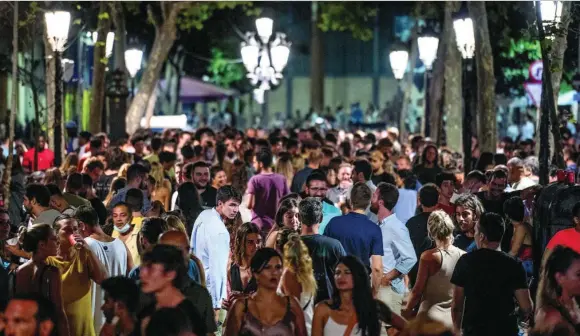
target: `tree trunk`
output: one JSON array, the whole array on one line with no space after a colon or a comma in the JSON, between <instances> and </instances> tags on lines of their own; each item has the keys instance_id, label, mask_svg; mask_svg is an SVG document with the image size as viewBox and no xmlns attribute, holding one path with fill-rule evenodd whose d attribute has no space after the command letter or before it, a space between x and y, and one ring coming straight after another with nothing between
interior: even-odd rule
<instances>
[{"instance_id":1,"label":"tree trunk","mask_svg":"<svg viewBox=\"0 0 580 336\"><path fill-rule=\"evenodd\" d=\"M147 107L145 115L145 128L150 128L151 117L152 118L153 117L157 100L160 94L160 89L156 86L151 96L147 105Z\"/></svg>"},{"instance_id":2,"label":"tree trunk","mask_svg":"<svg viewBox=\"0 0 580 336\"><path fill-rule=\"evenodd\" d=\"M497 145L497 128L495 98L495 81L493 61L493 56L489 37L488 20L485 6L485 2L469 1L468 8L473 22L475 38L475 54L477 79L478 107L477 114L479 117L478 138L481 151L495 153Z\"/></svg>"},{"instance_id":3,"label":"tree trunk","mask_svg":"<svg viewBox=\"0 0 580 336\"><path fill-rule=\"evenodd\" d=\"M550 116L551 130L554 150L551 162L561 168L565 168L565 163L563 157L563 149L560 141L561 137L557 109L557 105L563 69L564 54L567 48L567 38L569 25L572 19L571 14L572 2L564 1L562 4L561 23L560 21L558 32L555 37L550 52L550 57L553 94L554 104L554 108L550 110Z\"/></svg>"},{"instance_id":4,"label":"tree trunk","mask_svg":"<svg viewBox=\"0 0 580 336\"><path fill-rule=\"evenodd\" d=\"M310 69L310 89L311 97L310 106L314 111L320 115L324 112L324 108L324 49L323 34L321 30L318 26L320 14L320 10L318 2L312 0L311 11L311 30L310 53L311 58Z\"/></svg>"},{"instance_id":5,"label":"tree trunk","mask_svg":"<svg viewBox=\"0 0 580 336\"><path fill-rule=\"evenodd\" d=\"M110 25L110 22L107 16L103 15L107 12L108 7L105 1L101 1L100 6L97 31L98 35L98 39L94 47L92 94L92 99L91 104L89 130L93 135L102 131L102 119L105 94L105 82L106 68L108 63L108 59L106 55L106 40Z\"/></svg>"},{"instance_id":6,"label":"tree trunk","mask_svg":"<svg viewBox=\"0 0 580 336\"><path fill-rule=\"evenodd\" d=\"M453 29L453 23L449 21L445 21L443 25L442 39L440 41L437 52L437 57L434 63L432 73L432 79L428 88L429 92L429 101L427 102L429 105L430 115L429 120L424 120L425 123L429 123L430 127L430 132L431 138L436 142L439 138L439 134L441 130L443 115L442 117L443 97L444 80L445 60L445 46L450 43L448 40L450 35L448 31Z\"/></svg>"},{"instance_id":7,"label":"tree trunk","mask_svg":"<svg viewBox=\"0 0 580 336\"><path fill-rule=\"evenodd\" d=\"M447 146L454 151L463 152L462 130L463 112L462 105L457 102L462 102L462 66L461 68L462 60L461 55L455 43L452 42L456 40L454 28L450 27L444 32L447 34L446 41L451 43L446 43L445 46L439 46L439 48L445 48L444 65L444 98L443 113L447 116L446 131ZM445 22L452 22L452 12L454 6L452 2L447 1L445 4Z\"/></svg>"},{"instance_id":8,"label":"tree trunk","mask_svg":"<svg viewBox=\"0 0 580 336\"><path fill-rule=\"evenodd\" d=\"M554 91L552 85L551 62L549 52L546 47L545 41L545 37L539 1L536 1L536 23L539 34L539 39L541 42L541 50L544 69L542 79L541 115L540 128L540 141L539 160L540 172L539 174L540 184L547 185L549 181L549 160L550 148L549 137L550 115L555 112L556 105L554 98ZM559 132L553 135L559 136Z\"/></svg>"},{"instance_id":9,"label":"tree trunk","mask_svg":"<svg viewBox=\"0 0 580 336\"><path fill-rule=\"evenodd\" d=\"M405 82L403 100L399 122L399 128L400 138L405 140L408 138L407 133L406 120L409 113L409 106L411 106L411 100L414 84L413 80L414 78L414 70L416 66L416 63L418 56L417 29L414 27L411 34L412 43L411 46L411 50L409 56L409 70L405 76Z\"/></svg>"},{"instance_id":10,"label":"tree trunk","mask_svg":"<svg viewBox=\"0 0 580 336\"><path fill-rule=\"evenodd\" d=\"M115 69L119 69L124 72L126 76L125 78L130 78L126 67L125 58L124 53L125 55L127 41L126 34L126 26L124 12L123 7L121 2L118 2L109 2L111 9L113 22L115 26L115 36L114 59Z\"/></svg>"},{"instance_id":11,"label":"tree trunk","mask_svg":"<svg viewBox=\"0 0 580 336\"><path fill-rule=\"evenodd\" d=\"M11 190L10 190L13 160L15 159L13 154L14 144L14 126L18 108L18 89L17 91L18 83L18 30L19 6L18 1L14 1L13 12L13 41L12 45L13 49L12 54L12 101L11 112L9 115L9 127L8 134L9 132L8 156L6 162L6 166L3 178L3 195L4 201L3 208L8 209L10 200Z\"/></svg>"},{"instance_id":12,"label":"tree trunk","mask_svg":"<svg viewBox=\"0 0 580 336\"><path fill-rule=\"evenodd\" d=\"M140 124L141 119L146 109L152 94L156 87L164 61L166 60L170 50L176 38L176 20L179 13L178 5L183 3L178 3L173 5L166 19L156 30L156 35L145 69L144 69L137 93L133 99L129 108L126 119L127 123L127 132L132 135Z\"/></svg>"},{"instance_id":13,"label":"tree trunk","mask_svg":"<svg viewBox=\"0 0 580 336\"><path fill-rule=\"evenodd\" d=\"M7 115L8 107L7 95L8 89L8 73L7 69L0 72L0 119L3 126L6 119L7 121L8 113ZM3 138L7 134L2 134ZM7 129L3 131L7 133Z\"/></svg>"},{"instance_id":14,"label":"tree trunk","mask_svg":"<svg viewBox=\"0 0 580 336\"><path fill-rule=\"evenodd\" d=\"M43 23L45 54L45 75L46 95L48 128L47 126L48 133L47 135L49 140L48 143L50 149L54 152L55 148L54 128L55 122L55 92L56 88L55 73L55 65L52 48L46 31L46 25Z\"/></svg>"}]
</instances>

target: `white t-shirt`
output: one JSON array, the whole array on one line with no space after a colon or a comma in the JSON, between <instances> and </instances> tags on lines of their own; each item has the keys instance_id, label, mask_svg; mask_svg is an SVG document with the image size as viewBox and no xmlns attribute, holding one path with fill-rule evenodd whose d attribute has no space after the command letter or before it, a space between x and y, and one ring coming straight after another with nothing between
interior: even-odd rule
<instances>
[{"instance_id":1,"label":"white t-shirt","mask_svg":"<svg viewBox=\"0 0 580 336\"><path fill-rule=\"evenodd\" d=\"M111 242L102 242L88 236L85 241L90 249L104 266L109 277L118 276L126 276L128 271L127 268L127 249L124 244L120 239L115 239ZM95 331L100 331L102 325L105 321L105 318L102 312L101 307L104 302L104 293L99 285L93 282L92 285L92 296L94 323Z\"/></svg>"}]
</instances>

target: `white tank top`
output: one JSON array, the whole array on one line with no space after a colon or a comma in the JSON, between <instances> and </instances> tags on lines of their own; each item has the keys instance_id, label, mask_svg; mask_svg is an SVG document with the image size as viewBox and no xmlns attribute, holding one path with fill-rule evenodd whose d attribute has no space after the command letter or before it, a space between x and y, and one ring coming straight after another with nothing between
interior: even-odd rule
<instances>
[{"instance_id":1,"label":"white tank top","mask_svg":"<svg viewBox=\"0 0 580 336\"><path fill-rule=\"evenodd\" d=\"M127 250L124 244L120 239L116 239L111 242L102 242L89 237L88 236L85 240L88 246L104 266L107 271L109 277L118 276L127 276ZM92 287L92 306L94 318L94 326L96 331L99 332L103 323L105 322L105 318L101 310L101 307L104 302L104 292L102 292L101 287L93 282Z\"/></svg>"},{"instance_id":2,"label":"white tank top","mask_svg":"<svg viewBox=\"0 0 580 336\"><path fill-rule=\"evenodd\" d=\"M349 325L344 325L336 323L329 315L329 317L324 327L323 335L326 336L339 336L344 335L348 326ZM355 336L360 335L360 330L359 332L358 324L356 324L352 330L350 336Z\"/></svg>"}]
</instances>

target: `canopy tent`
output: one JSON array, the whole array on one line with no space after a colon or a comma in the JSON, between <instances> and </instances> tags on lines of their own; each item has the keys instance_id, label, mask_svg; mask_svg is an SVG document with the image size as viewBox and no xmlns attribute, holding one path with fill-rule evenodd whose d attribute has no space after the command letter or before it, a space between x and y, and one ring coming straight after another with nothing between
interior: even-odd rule
<instances>
[{"instance_id":1,"label":"canopy tent","mask_svg":"<svg viewBox=\"0 0 580 336\"><path fill-rule=\"evenodd\" d=\"M229 97L239 95L236 90L225 89L204 81L185 76L180 79L180 91L179 98L180 102L185 103L203 102L203 101L224 99ZM166 90L167 80L160 80L159 84L162 90Z\"/></svg>"}]
</instances>

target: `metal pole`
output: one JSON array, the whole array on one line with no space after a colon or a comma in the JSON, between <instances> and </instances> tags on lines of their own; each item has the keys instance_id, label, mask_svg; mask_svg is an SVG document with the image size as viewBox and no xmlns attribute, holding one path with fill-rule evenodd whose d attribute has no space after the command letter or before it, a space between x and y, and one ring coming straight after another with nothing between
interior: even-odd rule
<instances>
[{"instance_id":1,"label":"metal pole","mask_svg":"<svg viewBox=\"0 0 580 336\"><path fill-rule=\"evenodd\" d=\"M430 123L431 113L429 101L430 99L429 88L431 80L431 73L428 69L425 72L424 84L425 86L424 91L425 89L424 100L425 98L424 107L424 136L426 137L430 137L431 133ZM437 141L437 139L434 140Z\"/></svg>"},{"instance_id":2,"label":"metal pole","mask_svg":"<svg viewBox=\"0 0 580 336\"><path fill-rule=\"evenodd\" d=\"M471 127L472 119L470 107L471 103L470 98L470 94L472 71L472 67L473 59L464 59L462 63L463 64L462 79L462 89L463 101L464 115L462 128L464 160L463 164L464 168L465 179L467 175L471 170L472 166L472 154L471 150L472 142L472 136Z\"/></svg>"},{"instance_id":3,"label":"metal pole","mask_svg":"<svg viewBox=\"0 0 580 336\"><path fill-rule=\"evenodd\" d=\"M54 162L56 167L60 166L64 159L63 144L62 117L62 111L63 79L63 72L61 60L61 56L59 51L54 51L55 69L55 103L54 136L54 147L55 151L54 155L55 157Z\"/></svg>"}]
</instances>

